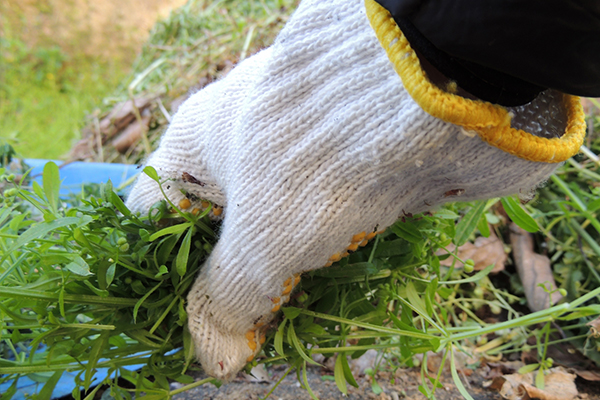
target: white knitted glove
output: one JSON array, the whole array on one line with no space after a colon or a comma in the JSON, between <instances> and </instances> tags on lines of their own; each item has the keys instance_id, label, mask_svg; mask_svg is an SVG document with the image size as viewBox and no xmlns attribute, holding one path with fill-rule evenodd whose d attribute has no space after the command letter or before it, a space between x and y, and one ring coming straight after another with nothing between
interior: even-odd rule
<instances>
[{"instance_id":1,"label":"white knitted glove","mask_svg":"<svg viewBox=\"0 0 600 400\"><path fill-rule=\"evenodd\" d=\"M181 107L156 152L148 160L162 178L172 178L166 193L175 204L184 198L181 189L223 207L223 223L220 238L188 295L189 324L199 359L207 373L221 379L231 379L259 351L265 326L288 298L301 273L329 265L394 223L403 212L417 213L456 199L467 201L529 191L550 175L558 164L528 161L487 144L476 133L429 115L409 96L369 23L362 0L304 0L272 46L239 64L227 77L195 94ZM162 196L155 181L141 175L128 200L128 207L144 212ZM181 177L184 171L206 184L202 186ZM546 100L562 102L562 95L549 93ZM183 207L202 208L200 202L182 202Z\"/></svg>"}]
</instances>

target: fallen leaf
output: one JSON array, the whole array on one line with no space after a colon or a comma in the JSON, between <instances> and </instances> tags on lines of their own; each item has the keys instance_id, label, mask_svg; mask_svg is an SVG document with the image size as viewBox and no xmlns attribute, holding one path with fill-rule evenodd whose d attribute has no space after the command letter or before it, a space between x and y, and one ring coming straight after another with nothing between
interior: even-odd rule
<instances>
[{"instance_id":1,"label":"fallen leaf","mask_svg":"<svg viewBox=\"0 0 600 400\"><path fill-rule=\"evenodd\" d=\"M527 393L522 399L559 400L572 400L579 394L575 384L575 375L567 372L562 368L558 367L549 370L550 373L545 376L545 386L543 390L536 387L530 383L523 383L520 387Z\"/></svg>"},{"instance_id":2,"label":"fallen leaf","mask_svg":"<svg viewBox=\"0 0 600 400\"><path fill-rule=\"evenodd\" d=\"M478 237L474 243L468 242L458 248L457 256L463 260L474 259L474 270L482 270L492 264L495 265L491 272L495 273L504 270L504 265L507 258L502 241L492 232L488 238L482 237ZM444 266L451 266L454 258L451 256L439 263ZM448 254L443 248L436 252L437 256ZM454 252L455 248L455 244L450 244L447 248L450 252ZM454 268L463 268L463 263L457 261Z\"/></svg>"},{"instance_id":3,"label":"fallen leaf","mask_svg":"<svg viewBox=\"0 0 600 400\"><path fill-rule=\"evenodd\" d=\"M533 383L533 378L532 374L521 375L521 374L516 373L514 374L509 374L494 378L492 382L488 382L483 386L490 389L498 391L503 398L511 400L520 400L524 394L519 391L520 385L525 382L528 383Z\"/></svg>"},{"instance_id":4,"label":"fallen leaf","mask_svg":"<svg viewBox=\"0 0 600 400\"><path fill-rule=\"evenodd\" d=\"M590 327L590 335L595 338L596 338L600 337L600 317L597 318L587 323L586 325Z\"/></svg>"},{"instance_id":5,"label":"fallen leaf","mask_svg":"<svg viewBox=\"0 0 600 400\"><path fill-rule=\"evenodd\" d=\"M490 368L487 374L486 379L492 379L504 375L515 373L520 368L525 364L518 360L516 361L487 362L487 366Z\"/></svg>"},{"instance_id":6,"label":"fallen leaf","mask_svg":"<svg viewBox=\"0 0 600 400\"><path fill-rule=\"evenodd\" d=\"M550 297L548 293L537 285L544 284L547 288L549 284L552 290L556 290L556 284L552 272L549 258L534 252L532 235L513 223L510 226L510 239L512 247L513 255L517 271L523 285L528 306L534 312L546 309L550 307ZM551 296L552 304L557 303L564 297L557 292Z\"/></svg>"},{"instance_id":7,"label":"fallen leaf","mask_svg":"<svg viewBox=\"0 0 600 400\"><path fill-rule=\"evenodd\" d=\"M557 367L549 370L545 377L545 386L543 390L539 389L533 384L537 371L528 373L523 375L517 373L495 378L492 382L487 382L485 386L491 389L499 391L500 395L504 398L510 400L526 400L530 399L551 400L573 400L578 394L575 382L575 375L567 372L562 367Z\"/></svg>"},{"instance_id":8,"label":"fallen leaf","mask_svg":"<svg viewBox=\"0 0 600 400\"><path fill-rule=\"evenodd\" d=\"M576 375L588 381L600 381L600 371L589 370L585 370L573 369L576 374Z\"/></svg>"}]
</instances>

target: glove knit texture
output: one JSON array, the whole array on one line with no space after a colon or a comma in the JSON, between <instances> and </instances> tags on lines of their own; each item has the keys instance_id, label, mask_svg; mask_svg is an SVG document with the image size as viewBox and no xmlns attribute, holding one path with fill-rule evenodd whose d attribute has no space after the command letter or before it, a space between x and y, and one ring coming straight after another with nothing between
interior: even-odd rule
<instances>
[{"instance_id":1,"label":"glove knit texture","mask_svg":"<svg viewBox=\"0 0 600 400\"><path fill-rule=\"evenodd\" d=\"M172 178L165 192L175 204L184 198L181 189L223 207L223 223L219 241L203 266L188 296L189 325L199 359L208 374L224 380L231 379L260 349L266 325L287 300L301 273L329 265L394 223L403 212L417 213L454 200L467 201L530 191L549 176L558 165L526 161L482 142L479 137L425 113L407 93L368 22L362 0L304 0L271 47L240 63L228 76L193 95L177 112L157 151L148 160L162 178ZM162 196L155 181L141 175L126 204L133 210L146 211ZM203 186L181 179L184 172L203 182ZM198 201L189 207L202 207Z\"/></svg>"}]
</instances>

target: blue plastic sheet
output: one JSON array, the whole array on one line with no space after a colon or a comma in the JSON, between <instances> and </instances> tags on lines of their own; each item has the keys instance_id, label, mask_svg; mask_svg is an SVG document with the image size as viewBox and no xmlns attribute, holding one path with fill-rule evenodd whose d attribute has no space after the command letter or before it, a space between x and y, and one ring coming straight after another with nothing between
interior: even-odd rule
<instances>
[{"instance_id":1,"label":"blue plastic sheet","mask_svg":"<svg viewBox=\"0 0 600 400\"><path fill-rule=\"evenodd\" d=\"M18 379L17 384L17 391L11 400L25 400L28 395L30 396L37 393L43 388L45 381L51 374L33 374L32 379L28 376L24 376ZM57 399L71 394L75 386L74 382L77 375L80 371L74 372L69 372L65 371L54 388L51 399ZM100 368L95 371L92 387L103 381L108 375L108 368ZM0 385L0 399L2 393L4 393L9 389L13 382L8 382ZM140 369L144 366L141 364L122 367L129 370L135 370ZM114 378L114 370L111 377Z\"/></svg>"},{"instance_id":2,"label":"blue plastic sheet","mask_svg":"<svg viewBox=\"0 0 600 400\"><path fill-rule=\"evenodd\" d=\"M42 173L44 165L49 161L53 161L59 166L62 183L61 188L61 195L67 195L71 193L79 193L83 184L90 183L104 183L110 180L115 188L122 186L131 178L141 171L136 165L81 162L73 162L64 164L60 161L36 159L26 159L23 161L33 169L30 175L36 181L42 185Z\"/></svg>"},{"instance_id":3,"label":"blue plastic sheet","mask_svg":"<svg viewBox=\"0 0 600 400\"><path fill-rule=\"evenodd\" d=\"M104 183L110 180L115 188L123 185L140 171L136 165L98 163L76 162L68 163L62 166L63 162L54 160L28 159L23 161L32 168L30 176L42 186L42 173L44 165L51 160L60 167L61 187L61 195L76 194L80 192L83 184L90 183ZM26 400L25 396L37 393L44 385L44 376L39 374L31 378L27 377L20 377L17 383L17 393L13 396L12 400ZM71 394L77 373L65 372L57 384L52 395L52 400ZM95 382L100 382L108 376L108 369L99 368L95 375ZM13 382L8 382L0 385L0 396L8 390ZM130 370L140 369L142 364L124 367Z\"/></svg>"}]
</instances>

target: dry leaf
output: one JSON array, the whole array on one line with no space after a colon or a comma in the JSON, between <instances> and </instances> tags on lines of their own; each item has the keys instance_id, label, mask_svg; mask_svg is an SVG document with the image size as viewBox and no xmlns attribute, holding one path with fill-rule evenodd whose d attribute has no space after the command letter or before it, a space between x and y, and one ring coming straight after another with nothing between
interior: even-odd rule
<instances>
[{"instance_id":1,"label":"dry leaf","mask_svg":"<svg viewBox=\"0 0 600 400\"><path fill-rule=\"evenodd\" d=\"M550 373L545 376L545 386L543 390L541 390L529 383L523 383L521 386L527 395L523 397L524 400L529 399L552 400L572 400L579 394L575 384L575 375L567 372L562 368L558 367L549 370Z\"/></svg>"},{"instance_id":2,"label":"dry leaf","mask_svg":"<svg viewBox=\"0 0 600 400\"><path fill-rule=\"evenodd\" d=\"M488 368L489 366L489 370L487 373L486 379L492 379L503 375L515 373L519 369L524 366L523 362L517 360L515 361L488 362L487 363Z\"/></svg>"},{"instance_id":3,"label":"dry leaf","mask_svg":"<svg viewBox=\"0 0 600 400\"><path fill-rule=\"evenodd\" d=\"M550 297L547 292L537 285L541 284L550 285L553 291L557 288L553 276L548 257L535 253L533 249L533 242L532 235L516 225L513 222L510 227L510 239L513 251L513 256L517 270L522 283L529 308L534 312L546 309L550 307ZM563 297L558 292L552 293L552 304L557 304Z\"/></svg>"},{"instance_id":4,"label":"dry leaf","mask_svg":"<svg viewBox=\"0 0 600 400\"><path fill-rule=\"evenodd\" d=\"M590 335L595 338L596 338L600 337L600 317L597 318L587 323L586 325L590 326Z\"/></svg>"},{"instance_id":5,"label":"dry leaf","mask_svg":"<svg viewBox=\"0 0 600 400\"><path fill-rule=\"evenodd\" d=\"M576 375L588 381L600 381L600 371L591 370L587 370L573 369L576 374Z\"/></svg>"},{"instance_id":6,"label":"dry leaf","mask_svg":"<svg viewBox=\"0 0 600 400\"><path fill-rule=\"evenodd\" d=\"M490 389L498 391L503 398L511 400L521 400L523 393L519 392L519 388L522 383L533 383L533 375L531 374L521 375L516 373L514 374L509 374L494 378L492 382L487 382L484 386Z\"/></svg>"},{"instance_id":7,"label":"dry leaf","mask_svg":"<svg viewBox=\"0 0 600 400\"><path fill-rule=\"evenodd\" d=\"M463 260L471 259L475 262L474 270L482 270L492 264L496 265L491 272L498 272L504 270L504 264L507 258L502 241L492 232L488 238L482 237L478 237L474 243L468 242L458 248L457 256ZM439 263L444 266L451 266L454 258L451 256ZM452 244L446 247L450 252L454 252L455 246ZM445 250L441 249L436 254L437 256L447 254ZM463 264L457 261L454 268L462 268Z\"/></svg>"},{"instance_id":8,"label":"dry leaf","mask_svg":"<svg viewBox=\"0 0 600 400\"><path fill-rule=\"evenodd\" d=\"M498 390L503 398L510 400L526 400L530 399L551 400L573 400L578 394L575 382L575 375L567 372L562 367L557 367L549 370L545 377L545 387L542 391L533 384L537 372L531 372L525 375L517 374L506 375L496 378L487 385L490 389Z\"/></svg>"}]
</instances>

